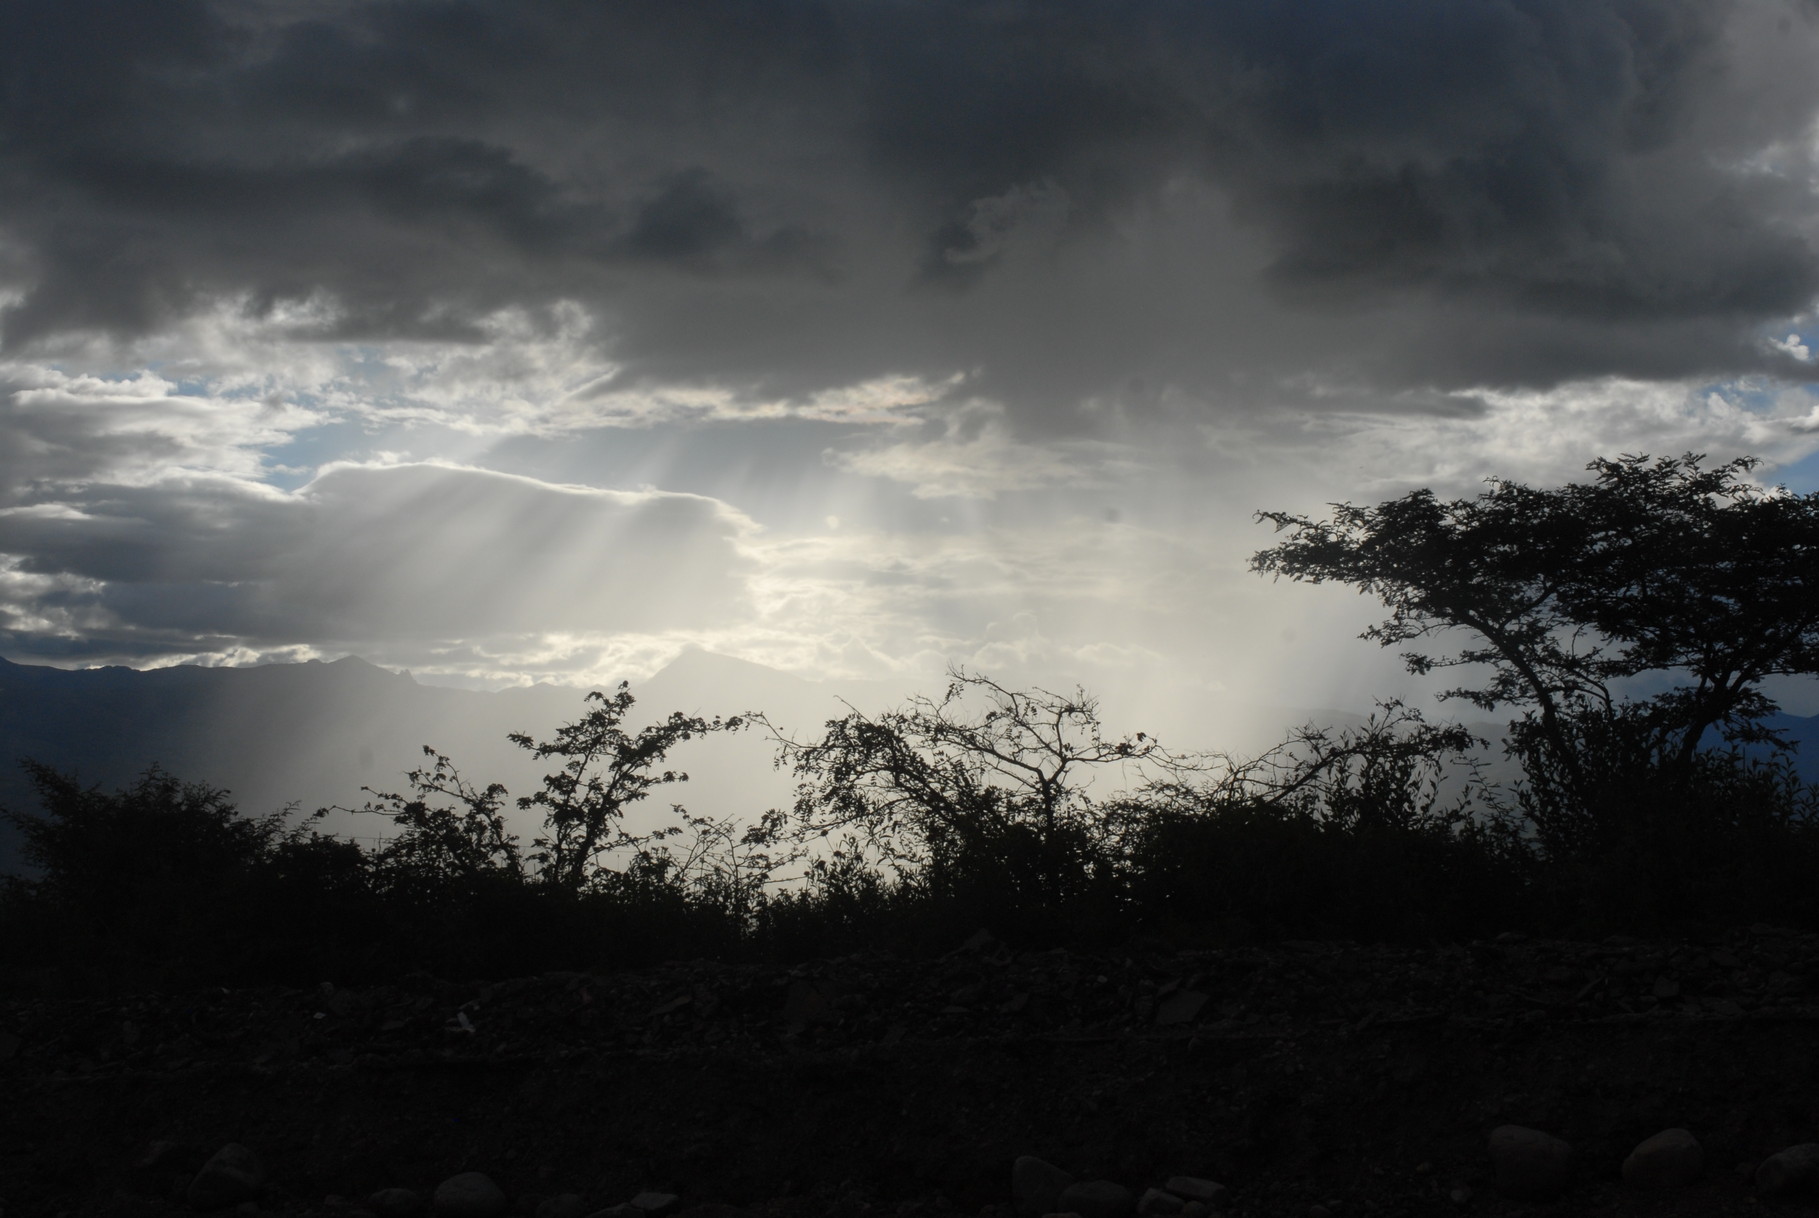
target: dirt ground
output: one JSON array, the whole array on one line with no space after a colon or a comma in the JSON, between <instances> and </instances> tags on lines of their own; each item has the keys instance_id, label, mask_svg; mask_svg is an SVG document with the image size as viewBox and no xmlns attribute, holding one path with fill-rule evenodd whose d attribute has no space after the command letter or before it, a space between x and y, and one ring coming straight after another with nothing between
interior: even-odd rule
<instances>
[{"instance_id":1,"label":"dirt ground","mask_svg":"<svg viewBox=\"0 0 1819 1218\"><path fill-rule=\"evenodd\" d=\"M822 1215L1010 1214L1010 1163L1024 1153L1141 1191L1179 1173L1226 1183L1231 1215L1719 1215L1819 1213L1819 1198L1758 1198L1751 1177L1762 1157L1819 1136L1819 938L1760 927L1697 941L1569 943L1521 940L1416 947L1318 943L1198 950L1135 946L1122 954L1018 953L984 935L938 959L908 959L880 951L782 969L686 961L626 975L553 974L479 986L414 975L385 986L210 991L160 996L43 995L0 1002L0 1192L4 1217L187 1213L182 1191L201 1160L228 1141L251 1147L267 1164L268 1184L245 1214L352 1214L373 1190L405 1186L425 1196L454 1172L483 1170L529 1215L540 1197L572 1191L602 1209L649 1188L674 1193L704 1218L738 1207L762 1218ZM1576 1183L1552 1203L1513 1202L1495 1191L1485 1138L1504 1122L1546 1129L1576 1147ZM1637 1142L1669 1126L1691 1129L1706 1150L1703 1181L1685 1190L1649 1194L1622 1185L1619 1165Z\"/></svg>"}]
</instances>

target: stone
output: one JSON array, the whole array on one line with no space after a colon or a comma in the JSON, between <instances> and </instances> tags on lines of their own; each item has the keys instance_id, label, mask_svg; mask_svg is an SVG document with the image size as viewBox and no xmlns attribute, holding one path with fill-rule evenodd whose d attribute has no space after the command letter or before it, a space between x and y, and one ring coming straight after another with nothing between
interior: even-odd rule
<instances>
[{"instance_id":1,"label":"stone","mask_svg":"<svg viewBox=\"0 0 1819 1218\"><path fill-rule=\"evenodd\" d=\"M1014 1161L1012 1173L1012 1193L1014 1207L1017 1213L1032 1218L1057 1211L1059 1196L1068 1186L1074 1183L1074 1177L1052 1164L1035 1156L1025 1154Z\"/></svg>"},{"instance_id":2,"label":"stone","mask_svg":"<svg viewBox=\"0 0 1819 1218\"><path fill-rule=\"evenodd\" d=\"M423 1198L414 1191L406 1188L392 1187L373 1192L366 1202L367 1208L380 1218L414 1218L424 1210Z\"/></svg>"},{"instance_id":3,"label":"stone","mask_svg":"<svg viewBox=\"0 0 1819 1218\"><path fill-rule=\"evenodd\" d=\"M1180 1213L1186 1204L1182 1198L1161 1189L1151 1188L1145 1191L1139 1199L1136 1212L1144 1218L1172 1218Z\"/></svg>"},{"instance_id":4,"label":"stone","mask_svg":"<svg viewBox=\"0 0 1819 1218\"><path fill-rule=\"evenodd\" d=\"M1224 1185L1208 1179L1188 1176L1175 1176L1169 1178L1164 1186L1165 1190L1189 1202L1198 1202L1210 1209L1222 1208L1229 1194L1228 1188Z\"/></svg>"},{"instance_id":5,"label":"stone","mask_svg":"<svg viewBox=\"0 0 1819 1218\"><path fill-rule=\"evenodd\" d=\"M1516 1125L1504 1125L1493 1130L1488 1141L1497 1190L1517 1200L1544 1201L1558 1197L1570 1184L1574 1154L1569 1144L1544 1132Z\"/></svg>"},{"instance_id":6,"label":"stone","mask_svg":"<svg viewBox=\"0 0 1819 1218\"><path fill-rule=\"evenodd\" d=\"M1001 949L1001 942L987 930L982 928L969 937L953 954L994 954Z\"/></svg>"},{"instance_id":7,"label":"stone","mask_svg":"<svg viewBox=\"0 0 1819 1218\"><path fill-rule=\"evenodd\" d=\"M1180 1218L1206 1218L1214 1212L1207 1204L1199 1201L1186 1201L1183 1207Z\"/></svg>"},{"instance_id":8,"label":"stone","mask_svg":"<svg viewBox=\"0 0 1819 1218\"><path fill-rule=\"evenodd\" d=\"M1769 1196L1781 1196L1804 1191L1819 1179L1819 1143L1804 1143L1789 1147L1763 1161L1755 1171L1755 1180L1758 1190Z\"/></svg>"},{"instance_id":9,"label":"stone","mask_svg":"<svg viewBox=\"0 0 1819 1218\"><path fill-rule=\"evenodd\" d=\"M675 1194L652 1191L645 1191L634 1196L628 1204L640 1213L655 1218L663 1218L679 1209L681 1199Z\"/></svg>"},{"instance_id":10,"label":"stone","mask_svg":"<svg viewBox=\"0 0 1819 1218\"><path fill-rule=\"evenodd\" d=\"M805 1026L833 1022L838 1018L836 997L831 988L806 980L796 980L791 984L786 997L784 1017L788 1023Z\"/></svg>"},{"instance_id":11,"label":"stone","mask_svg":"<svg viewBox=\"0 0 1819 1218\"><path fill-rule=\"evenodd\" d=\"M505 1193L491 1178L481 1172L471 1171L451 1176L436 1187L432 1200L432 1209L437 1218L502 1218L509 1213L510 1205Z\"/></svg>"},{"instance_id":12,"label":"stone","mask_svg":"<svg viewBox=\"0 0 1819 1218\"><path fill-rule=\"evenodd\" d=\"M646 1218L645 1212L626 1202L587 1214L587 1218Z\"/></svg>"},{"instance_id":13,"label":"stone","mask_svg":"<svg viewBox=\"0 0 1819 1218\"><path fill-rule=\"evenodd\" d=\"M1687 1129L1671 1128L1656 1134L1637 1145L1624 1162L1622 1172L1625 1183L1633 1187L1648 1189L1666 1189L1686 1187L1696 1181L1702 1173L1704 1164L1702 1146Z\"/></svg>"},{"instance_id":14,"label":"stone","mask_svg":"<svg viewBox=\"0 0 1819 1218\"><path fill-rule=\"evenodd\" d=\"M193 1177L211 1157L204 1148L193 1143L167 1139L158 1139L149 1143L133 1165L136 1170L156 1172L174 1172Z\"/></svg>"},{"instance_id":15,"label":"stone","mask_svg":"<svg viewBox=\"0 0 1819 1218\"><path fill-rule=\"evenodd\" d=\"M587 1204L580 1195L572 1193L564 1193L544 1200L535 1208L535 1218L584 1218L588 1212Z\"/></svg>"},{"instance_id":16,"label":"stone","mask_svg":"<svg viewBox=\"0 0 1819 1218\"><path fill-rule=\"evenodd\" d=\"M188 1187L186 1199L192 1209L203 1212L225 1208L256 1199L265 1181L265 1170L259 1158L248 1148L238 1143L228 1143L205 1162Z\"/></svg>"},{"instance_id":17,"label":"stone","mask_svg":"<svg viewBox=\"0 0 1819 1218\"><path fill-rule=\"evenodd\" d=\"M1130 1189L1110 1180L1097 1180L1086 1182L1077 1182L1064 1189L1057 1201L1057 1209L1079 1214L1084 1218L1129 1218L1133 1212L1135 1199Z\"/></svg>"},{"instance_id":18,"label":"stone","mask_svg":"<svg viewBox=\"0 0 1819 1218\"><path fill-rule=\"evenodd\" d=\"M1179 990L1162 999L1156 1009L1155 1022L1160 1026L1188 1024L1195 1021L1209 1000L1209 995L1197 991Z\"/></svg>"}]
</instances>

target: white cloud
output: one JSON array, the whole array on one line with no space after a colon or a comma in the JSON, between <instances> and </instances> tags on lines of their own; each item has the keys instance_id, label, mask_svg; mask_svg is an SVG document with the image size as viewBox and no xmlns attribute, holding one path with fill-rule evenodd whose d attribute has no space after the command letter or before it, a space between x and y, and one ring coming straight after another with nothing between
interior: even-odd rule
<instances>
[{"instance_id":1,"label":"white cloud","mask_svg":"<svg viewBox=\"0 0 1819 1218\"><path fill-rule=\"evenodd\" d=\"M137 486L179 473L254 478L263 473L267 451L322 420L318 413L285 401L180 392L178 384L146 369L128 377L111 378L27 364L0 363L0 502L52 485L100 482Z\"/></svg>"},{"instance_id":2,"label":"white cloud","mask_svg":"<svg viewBox=\"0 0 1819 1218\"><path fill-rule=\"evenodd\" d=\"M990 499L1009 492L1061 485L1083 488L1105 485L1131 473L1141 462L1138 452L1123 445L1090 439L1040 441L1016 436L1002 405L976 398L961 405L926 412L925 430L936 430L935 436L910 438L889 433L858 449L828 452L825 457L834 468L908 485L915 497Z\"/></svg>"},{"instance_id":3,"label":"white cloud","mask_svg":"<svg viewBox=\"0 0 1819 1218\"><path fill-rule=\"evenodd\" d=\"M12 555L6 602L14 638L43 633L49 613L57 636L86 630L98 648L191 655L304 646L384 655L396 649L442 649L446 667L484 663L489 650L535 652L560 636L700 629L739 620L744 608L753 523L723 503L700 496L573 487L446 464L332 465L293 494L234 478L170 476L141 486L89 485L68 491L61 501L0 509L0 554Z\"/></svg>"},{"instance_id":4,"label":"white cloud","mask_svg":"<svg viewBox=\"0 0 1819 1218\"><path fill-rule=\"evenodd\" d=\"M1790 333L1784 338L1770 338L1769 345L1799 361L1808 362L1812 361L1812 352L1798 333Z\"/></svg>"}]
</instances>

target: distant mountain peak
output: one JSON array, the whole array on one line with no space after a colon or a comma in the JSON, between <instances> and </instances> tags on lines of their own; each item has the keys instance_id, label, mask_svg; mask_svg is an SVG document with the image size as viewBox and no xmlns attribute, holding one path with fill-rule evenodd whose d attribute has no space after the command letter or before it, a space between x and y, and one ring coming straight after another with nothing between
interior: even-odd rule
<instances>
[{"instance_id":1,"label":"distant mountain peak","mask_svg":"<svg viewBox=\"0 0 1819 1218\"><path fill-rule=\"evenodd\" d=\"M731 677L758 678L773 681L805 682L803 678L766 665L707 650L695 644L688 644L678 655L646 681L673 680L681 678L697 679L710 677L723 678Z\"/></svg>"}]
</instances>

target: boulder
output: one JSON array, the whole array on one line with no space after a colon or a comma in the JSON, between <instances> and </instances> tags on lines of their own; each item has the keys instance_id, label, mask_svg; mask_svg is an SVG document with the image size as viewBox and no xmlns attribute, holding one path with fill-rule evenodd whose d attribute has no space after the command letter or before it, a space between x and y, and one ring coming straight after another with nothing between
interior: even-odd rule
<instances>
[{"instance_id":1,"label":"boulder","mask_svg":"<svg viewBox=\"0 0 1819 1218\"><path fill-rule=\"evenodd\" d=\"M1137 1205L1137 1213L1143 1218L1173 1218L1181 1213L1186 1204L1183 1199L1162 1189L1150 1188L1145 1191L1139 1199Z\"/></svg>"},{"instance_id":2,"label":"boulder","mask_svg":"<svg viewBox=\"0 0 1819 1218\"><path fill-rule=\"evenodd\" d=\"M1163 998L1157 1005L1155 1020L1158 1025L1166 1026L1192 1023L1197 1019L1209 1000L1209 996L1201 991L1179 990Z\"/></svg>"},{"instance_id":3,"label":"boulder","mask_svg":"<svg viewBox=\"0 0 1819 1218\"><path fill-rule=\"evenodd\" d=\"M1633 1187L1649 1189L1664 1189L1685 1187L1696 1181L1702 1173L1704 1164L1702 1146L1687 1129L1671 1128L1660 1132L1637 1145L1623 1163L1622 1174L1625 1183Z\"/></svg>"},{"instance_id":4,"label":"boulder","mask_svg":"<svg viewBox=\"0 0 1819 1218\"><path fill-rule=\"evenodd\" d=\"M1769 1196L1781 1196L1808 1190L1819 1178L1819 1143L1805 1143L1789 1147L1763 1161L1756 1170L1755 1179L1758 1190Z\"/></svg>"},{"instance_id":5,"label":"boulder","mask_svg":"<svg viewBox=\"0 0 1819 1218\"><path fill-rule=\"evenodd\" d=\"M259 1158L248 1148L238 1143L228 1143L205 1162L188 1187L186 1199L192 1209L203 1212L220 1209L254 1200L265 1181L265 1170Z\"/></svg>"},{"instance_id":6,"label":"boulder","mask_svg":"<svg viewBox=\"0 0 1819 1218\"><path fill-rule=\"evenodd\" d=\"M1087 1182L1077 1182L1064 1189L1058 1199L1056 1208L1061 1211L1079 1214L1083 1218L1129 1218L1133 1214L1135 1198L1130 1189L1109 1180L1096 1180Z\"/></svg>"},{"instance_id":7,"label":"boulder","mask_svg":"<svg viewBox=\"0 0 1819 1218\"><path fill-rule=\"evenodd\" d=\"M445 1180L437 1186L432 1199L432 1209L437 1218L502 1218L509 1213L510 1205L505 1193L490 1177L477 1171L461 1173Z\"/></svg>"},{"instance_id":8,"label":"boulder","mask_svg":"<svg viewBox=\"0 0 1819 1218\"><path fill-rule=\"evenodd\" d=\"M1226 1186L1208 1179L1186 1176L1169 1177L1164 1186L1165 1190L1189 1202L1198 1202L1210 1209L1221 1209L1230 1193Z\"/></svg>"},{"instance_id":9,"label":"boulder","mask_svg":"<svg viewBox=\"0 0 1819 1218\"><path fill-rule=\"evenodd\" d=\"M1032 1218L1058 1211L1057 1203L1062 1192L1074 1182L1074 1178L1062 1169L1035 1156L1025 1154L1014 1161L1012 1173L1012 1191L1014 1207L1018 1214Z\"/></svg>"},{"instance_id":10,"label":"boulder","mask_svg":"<svg viewBox=\"0 0 1819 1218\"><path fill-rule=\"evenodd\" d=\"M1517 1200L1546 1201L1558 1197L1570 1184L1574 1156L1572 1147L1564 1141L1538 1130L1514 1125L1504 1125L1493 1130L1489 1139L1489 1149L1497 1190Z\"/></svg>"},{"instance_id":11,"label":"boulder","mask_svg":"<svg viewBox=\"0 0 1819 1218\"><path fill-rule=\"evenodd\" d=\"M150 1141L133 1165L136 1170L156 1172L176 1172L192 1178L211 1157L205 1148L194 1143L168 1139Z\"/></svg>"},{"instance_id":12,"label":"boulder","mask_svg":"<svg viewBox=\"0 0 1819 1218\"><path fill-rule=\"evenodd\" d=\"M377 1191L368 1198L366 1205L378 1218L413 1218L422 1213L424 1206L423 1200L419 1194L410 1189L394 1187Z\"/></svg>"},{"instance_id":13,"label":"boulder","mask_svg":"<svg viewBox=\"0 0 1819 1218\"><path fill-rule=\"evenodd\" d=\"M662 1218L677 1211L680 1205L680 1198L674 1194L655 1191L646 1191L638 1194L630 1200L629 1205L638 1212L651 1218Z\"/></svg>"},{"instance_id":14,"label":"boulder","mask_svg":"<svg viewBox=\"0 0 1819 1218\"><path fill-rule=\"evenodd\" d=\"M546 1198L536 1207L535 1218L584 1218L589 1209L580 1194L564 1193L554 1197Z\"/></svg>"}]
</instances>

